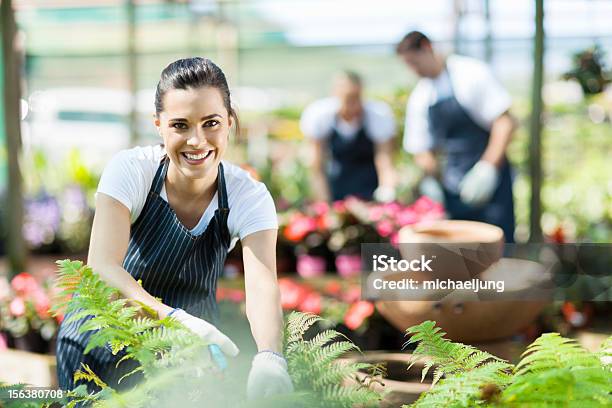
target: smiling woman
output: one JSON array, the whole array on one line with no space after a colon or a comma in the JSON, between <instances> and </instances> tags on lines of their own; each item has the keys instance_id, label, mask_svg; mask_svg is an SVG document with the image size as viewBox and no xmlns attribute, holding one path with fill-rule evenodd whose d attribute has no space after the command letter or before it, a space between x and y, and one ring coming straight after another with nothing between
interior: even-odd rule
<instances>
[{"instance_id":1,"label":"smiling woman","mask_svg":"<svg viewBox=\"0 0 612 408\"><path fill-rule=\"evenodd\" d=\"M164 144L125 150L117 154L105 168L98 188L88 263L110 285L117 288L124 297L141 302L157 312L160 318L171 316L211 344L216 344L228 357L238 354L237 346L217 328L216 284L229 250L237 239L242 241L247 301L247 314L259 352L254 358L247 386L248 393L253 396L290 392L292 388L285 359L280 353L282 322L279 291L276 279L275 246L278 225L273 201L265 185L252 179L246 171L223 160L232 126L238 126L238 119L232 107L227 82L220 68L206 58L189 58L173 62L162 72L155 96L156 113L154 121ZM72 389L81 383L73 379L73 373L86 363L106 383L119 389L132 387L138 380L135 375L119 384L117 380L136 367L123 364L116 366L122 354L114 355L105 347L94 348L89 354L83 354L92 333L79 330L91 315L62 325L58 337L58 375L61 388Z\"/></svg>"}]
</instances>

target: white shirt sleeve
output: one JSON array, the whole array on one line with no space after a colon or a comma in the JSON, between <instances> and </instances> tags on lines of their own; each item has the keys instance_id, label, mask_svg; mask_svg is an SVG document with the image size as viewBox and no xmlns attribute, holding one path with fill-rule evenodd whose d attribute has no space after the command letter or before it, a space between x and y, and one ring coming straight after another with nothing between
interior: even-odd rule
<instances>
[{"instance_id":1,"label":"white shirt sleeve","mask_svg":"<svg viewBox=\"0 0 612 408\"><path fill-rule=\"evenodd\" d=\"M103 193L115 199L127 207L131 215L131 223L135 222L143 208L157 168L157 162L161 156L162 149L158 146L149 146L147 147L138 147L131 149L121 151L114 156L106 166L103 172L98 186L97 193Z\"/></svg>"},{"instance_id":2,"label":"white shirt sleeve","mask_svg":"<svg viewBox=\"0 0 612 408\"><path fill-rule=\"evenodd\" d=\"M333 98L326 98L314 102L306 107L300 119L300 128L302 132L307 138L316 139L322 139L328 137L334 125L336 114L338 110L338 102Z\"/></svg>"},{"instance_id":3,"label":"white shirt sleeve","mask_svg":"<svg viewBox=\"0 0 612 408\"><path fill-rule=\"evenodd\" d=\"M422 79L417 85L410 96L407 104L403 145L405 151L414 154L421 153L435 148L435 140L429 129L428 114L428 109L430 104L431 92L431 87L429 83Z\"/></svg>"},{"instance_id":4,"label":"white shirt sleeve","mask_svg":"<svg viewBox=\"0 0 612 408\"><path fill-rule=\"evenodd\" d=\"M382 143L394 137L396 130L396 125L392 110L388 104L378 101L369 101L365 103L364 125L367 129L367 133L373 142L378 143Z\"/></svg>"},{"instance_id":5,"label":"white shirt sleeve","mask_svg":"<svg viewBox=\"0 0 612 408\"><path fill-rule=\"evenodd\" d=\"M271 229L278 229L278 221L275 206L272 198L267 188L264 184L253 179L248 173L237 166L229 165L231 176L227 178L226 182L228 190L228 198L230 209L228 220L228 228L231 236L242 239L251 234L260 231Z\"/></svg>"},{"instance_id":6,"label":"white shirt sleeve","mask_svg":"<svg viewBox=\"0 0 612 408\"><path fill-rule=\"evenodd\" d=\"M485 129L489 130L496 119L511 107L512 101L508 92L495 77L491 69L484 63L475 59L457 56L448 57L447 63L456 98L473 119L477 123Z\"/></svg>"}]
</instances>

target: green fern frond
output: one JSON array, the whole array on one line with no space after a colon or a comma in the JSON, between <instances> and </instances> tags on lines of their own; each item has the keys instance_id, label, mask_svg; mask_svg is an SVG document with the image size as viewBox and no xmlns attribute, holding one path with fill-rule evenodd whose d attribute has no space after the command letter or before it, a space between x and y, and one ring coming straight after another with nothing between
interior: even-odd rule
<instances>
[{"instance_id":1,"label":"green fern frond","mask_svg":"<svg viewBox=\"0 0 612 408\"><path fill-rule=\"evenodd\" d=\"M289 372L291 376L297 393L305 393L314 396L315 403L309 407L344 407L348 408L356 406L366 407L371 406L377 406L382 396L372 390L370 386L376 381L367 381L361 384L354 381L358 371L368 371L373 365L362 363L352 363L340 364L335 361L346 352L359 349L344 336L333 330L328 329L317 334L310 340L303 340L304 333L314 324L322 320L319 316L305 313L293 312L288 316L285 328L285 355L287 360Z\"/></svg>"},{"instance_id":2,"label":"green fern frond","mask_svg":"<svg viewBox=\"0 0 612 408\"><path fill-rule=\"evenodd\" d=\"M535 372L559 368L578 366L595 367L600 365L600 363L595 355L590 353L578 344L575 340L562 337L557 333L546 333L534 341L523 354L521 360L516 367L516 375L524 375L531 372Z\"/></svg>"},{"instance_id":3,"label":"green fern frond","mask_svg":"<svg viewBox=\"0 0 612 408\"><path fill-rule=\"evenodd\" d=\"M404 346L418 342L408 369L418 361L426 359L422 374L422 382L432 366L436 366L432 386L445 376L467 372L474 370L493 361L498 362L499 372L494 378L489 378L490 382L504 381L507 376L502 373L511 371L512 365L495 356L471 346L453 342L444 338L446 334L432 321L426 321L418 325L408 328L406 332L411 336Z\"/></svg>"},{"instance_id":4,"label":"green fern frond","mask_svg":"<svg viewBox=\"0 0 612 408\"><path fill-rule=\"evenodd\" d=\"M80 380L84 380L89 382L93 382L99 387L103 389L109 386L99 378L97 374L95 374L87 364L81 363L82 369L83 370L79 370L74 373L74 381L76 382Z\"/></svg>"}]
</instances>

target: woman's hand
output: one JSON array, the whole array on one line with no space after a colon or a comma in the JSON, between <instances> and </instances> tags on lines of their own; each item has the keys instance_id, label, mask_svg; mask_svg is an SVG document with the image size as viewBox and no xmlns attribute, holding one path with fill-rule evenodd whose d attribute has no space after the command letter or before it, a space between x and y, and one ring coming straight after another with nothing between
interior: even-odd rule
<instances>
[{"instance_id":1,"label":"woman's hand","mask_svg":"<svg viewBox=\"0 0 612 408\"><path fill-rule=\"evenodd\" d=\"M213 325L202 319L193 316L181 309L174 309L168 316L182 324L192 332L200 337L209 344L215 344L219 346L223 353L229 356L234 357L239 354L239 350L235 343Z\"/></svg>"},{"instance_id":2,"label":"woman's hand","mask_svg":"<svg viewBox=\"0 0 612 408\"><path fill-rule=\"evenodd\" d=\"M249 374L247 386L247 394L248 398L268 397L273 395L291 393L293 390L293 385L290 377L287 371L287 364L284 358L280 355L271 351L262 351L255 355L252 362L252 366Z\"/></svg>"}]
</instances>

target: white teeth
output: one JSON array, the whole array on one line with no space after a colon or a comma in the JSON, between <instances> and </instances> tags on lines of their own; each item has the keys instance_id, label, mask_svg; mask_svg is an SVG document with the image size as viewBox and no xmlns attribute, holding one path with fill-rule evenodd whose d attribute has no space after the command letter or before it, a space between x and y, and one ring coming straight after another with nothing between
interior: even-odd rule
<instances>
[{"instance_id":1,"label":"white teeth","mask_svg":"<svg viewBox=\"0 0 612 408\"><path fill-rule=\"evenodd\" d=\"M207 157L210 152L211 151L204 153L196 155L185 153L183 154L190 160L200 160L206 157Z\"/></svg>"}]
</instances>

